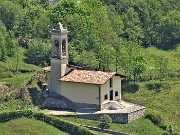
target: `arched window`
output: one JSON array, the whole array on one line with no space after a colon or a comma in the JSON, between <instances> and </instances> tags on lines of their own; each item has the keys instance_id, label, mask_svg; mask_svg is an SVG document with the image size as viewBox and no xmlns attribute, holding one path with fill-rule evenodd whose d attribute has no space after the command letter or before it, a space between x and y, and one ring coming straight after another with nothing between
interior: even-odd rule
<instances>
[{"instance_id":1,"label":"arched window","mask_svg":"<svg viewBox=\"0 0 180 135\"><path fill-rule=\"evenodd\" d=\"M66 56L66 41L64 39L62 42L62 56Z\"/></svg>"},{"instance_id":2,"label":"arched window","mask_svg":"<svg viewBox=\"0 0 180 135\"><path fill-rule=\"evenodd\" d=\"M54 47L55 45L54 52L54 56L52 57L58 57L59 51L59 41L58 40L54 40Z\"/></svg>"}]
</instances>

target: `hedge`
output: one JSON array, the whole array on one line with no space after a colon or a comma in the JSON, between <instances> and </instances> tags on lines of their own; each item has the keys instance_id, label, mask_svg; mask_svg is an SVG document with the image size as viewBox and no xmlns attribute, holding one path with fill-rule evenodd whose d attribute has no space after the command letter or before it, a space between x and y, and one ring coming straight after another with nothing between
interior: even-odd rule
<instances>
[{"instance_id":1,"label":"hedge","mask_svg":"<svg viewBox=\"0 0 180 135\"><path fill-rule=\"evenodd\" d=\"M49 124L61 130L67 131L73 133L73 134L82 135L96 135L96 134L87 128L83 127L78 124L74 123L64 120L61 119L53 116L46 115L42 113L34 112L31 110L23 110L25 111L21 111L5 112L1 112L0 115L0 122L3 122L18 118L23 117L33 118L37 120L40 120Z\"/></svg>"},{"instance_id":2,"label":"hedge","mask_svg":"<svg viewBox=\"0 0 180 135\"><path fill-rule=\"evenodd\" d=\"M41 120L49 124L50 124L55 127L62 130L62 129L69 132L79 135L97 135L94 133L90 130L86 128L81 126L78 124L74 123L64 120L61 119L53 116L49 116L42 113L33 113L33 117L38 120Z\"/></svg>"},{"instance_id":3,"label":"hedge","mask_svg":"<svg viewBox=\"0 0 180 135\"><path fill-rule=\"evenodd\" d=\"M26 110L22 111L15 111L9 112L11 111L5 112L1 112L0 115L0 122L4 122L7 121L21 117L24 117L22 116L27 117L32 117L33 112L31 111L33 110Z\"/></svg>"}]
</instances>

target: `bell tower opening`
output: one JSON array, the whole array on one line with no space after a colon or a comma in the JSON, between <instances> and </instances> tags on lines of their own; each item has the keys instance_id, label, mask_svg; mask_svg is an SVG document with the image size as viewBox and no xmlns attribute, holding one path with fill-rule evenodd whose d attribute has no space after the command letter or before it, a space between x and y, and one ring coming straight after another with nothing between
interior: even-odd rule
<instances>
[{"instance_id":1,"label":"bell tower opening","mask_svg":"<svg viewBox=\"0 0 180 135\"><path fill-rule=\"evenodd\" d=\"M63 40L62 43L62 56L66 56L66 40Z\"/></svg>"},{"instance_id":2,"label":"bell tower opening","mask_svg":"<svg viewBox=\"0 0 180 135\"><path fill-rule=\"evenodd\" d=\"M59 41L58 40L54 40L54 53L53 57L56 58L60 57L59 56Z\"/></svg>"}]
</instances>

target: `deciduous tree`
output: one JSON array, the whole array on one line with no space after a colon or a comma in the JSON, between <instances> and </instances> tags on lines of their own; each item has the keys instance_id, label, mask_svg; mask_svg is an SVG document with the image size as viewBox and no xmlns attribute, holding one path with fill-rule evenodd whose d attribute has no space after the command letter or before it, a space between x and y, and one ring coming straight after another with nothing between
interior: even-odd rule
<instances>
[{"instance_id":1,"label":"deciduous tree","mask_svg":"<svg viewBox=\"0 0 180 135\"><path fill-rule=\"evenodd\" d=\"M48 43L42 42L44 41L37 39L35 39L31 41L28 49L27 50L26 54L25 52L26 58L26 62L28 62L28 63L42 66L48 65L46 64L49 62L50 50L50 45Z\"/></svg>"}]
</instances>

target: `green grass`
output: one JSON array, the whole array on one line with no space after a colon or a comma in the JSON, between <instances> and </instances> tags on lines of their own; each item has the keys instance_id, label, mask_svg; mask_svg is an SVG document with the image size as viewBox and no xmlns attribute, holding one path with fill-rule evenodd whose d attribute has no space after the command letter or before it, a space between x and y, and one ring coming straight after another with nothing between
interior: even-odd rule
<instances>
[{"instance_id":1,"label":"green grass","mask_svg":"<svg viewBox=\"0 0 180 135\"><path fill-rule=\"evenodd\" d=\"M19 119L12 120L4 123L0 123L0 135L68 135L70 134L61 131L43 122L32 119L26 118L17 118Z\"/></svg>"},{"instance_id":2,"label":"green grass","mask_svg":"<svg viewBox=\"0 0 180 135\"><path fill-rule=\"evenodd\" d=\"M148 90L150 89L146 88L146 84L150 82L140 83L139 82L140 87L139 90L134 93L123 92L123 96L122 98L123 100L135 103L144 105L146 108L146 110L152 110L156 112L161 115L162 118L164 123L167 125L172 125L173 130L176 132L180 132L180 105L179 107L180 99L180 89L179 91L180 85L180 81L167 81L162 83L169 84L169 87L164 87L159 91L155 90ZM156 81L151 81L151 83L154 82L159 83Z\"/></svg>"},{"instance_id":3,"label":"green grass","mask_svg":"<svg viewBox=\"0 0 180 135\"><path fill-rule=\"evenodd\" d=\"M6 78L0 79L0 82L4 82L10 84L14 86L22 86L25 81L29 79L29 77L33 75L33 73L19 73L15 74L13 77L9 78Z\"/></svg>"},{"instance_id":4,"label":"green grass","mask_svg":"<svg viewBox=\"0 0 180 135\"><path fill-rule=\"evenodd\" d=\"M168 59L169 63L169 67L175 70L180 69L180 45L177 49L173 50L166 51L158 49L154 47L150 47L145 49L143 49L143 52L147 60L147 64L148 68L154 67L155 65L153 59L157 57L157 56L161 56L167 59Z\"/></svg>"},{"instance_id":5,"label":"green grass","mask_svg":"<svg viewBox=\"0 0 180 135\"><path fill-rule=\"evenodd\" d=\"M160 135L165 132L166 131L164 131L158 127L153 124L150 120L144 118L140 118L140 119L134 121L128 124L121 124L111 123L110 126L109 130L110 129L116 131L127 133L129 133L135 135ZM93 126L97 127L100 123L99 121L92 120L88 120L80 118L72 117L67 117L59 116L63 119L73 122L86 125Z\"/></svg>"}]
</instances>

